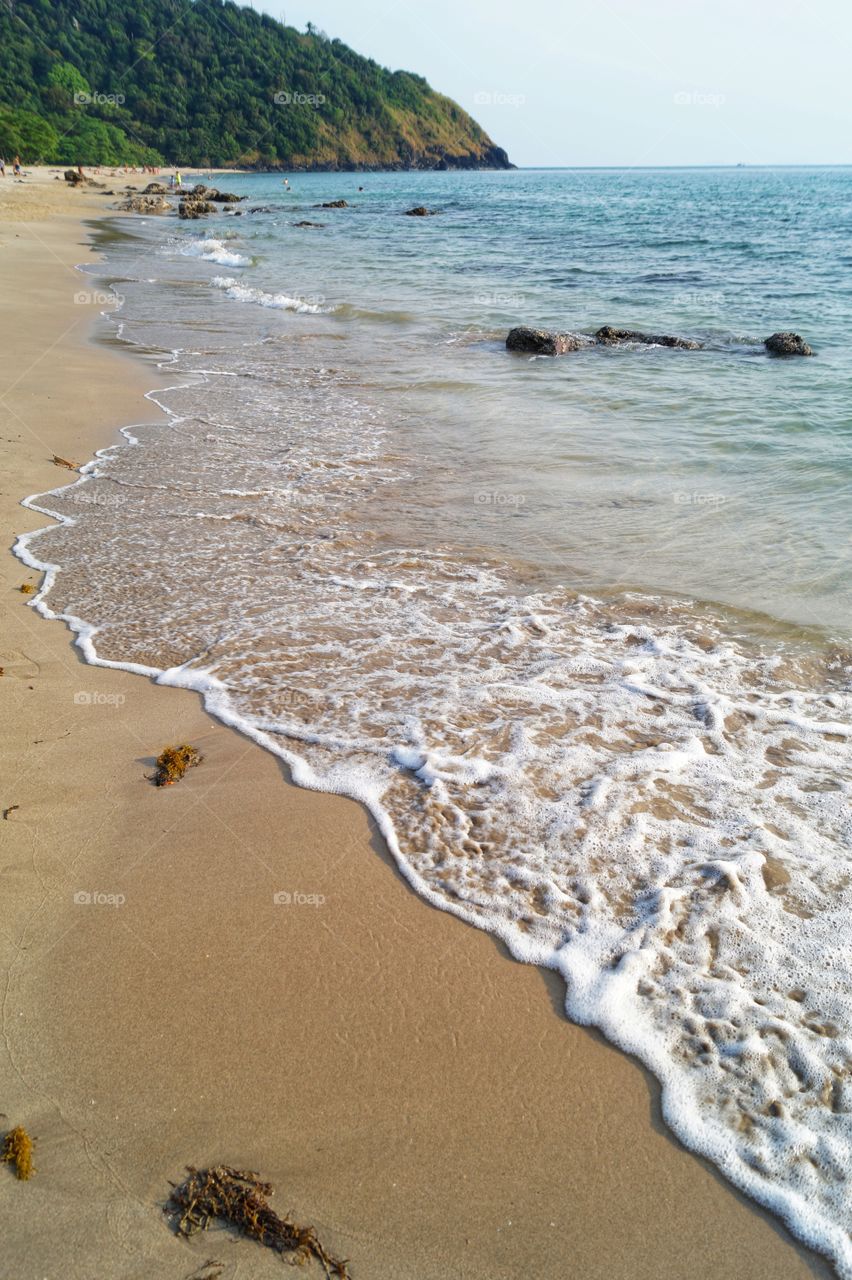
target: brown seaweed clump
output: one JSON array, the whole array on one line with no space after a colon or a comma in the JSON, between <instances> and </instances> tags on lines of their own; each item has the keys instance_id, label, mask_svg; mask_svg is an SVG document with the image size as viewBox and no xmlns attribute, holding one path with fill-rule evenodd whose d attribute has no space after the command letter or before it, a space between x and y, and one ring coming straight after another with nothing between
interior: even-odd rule
<instances>
[{"instance_id":1,"label":"brown seaweed clump","mask_svg":"<svg viewBox=\"0 0 852 1280\"><path fill-rule=\"evenodd\" d=\"M175 1185L163 1211L173 1219L177 1235L189 1237L207 1228L214 1219L236 1228L259 1243L274 1250L292 1262L301 1264L313 1258L319 1261L328 1277L350 1280L346 1261L333 1258L325 1251L312 1227L302 1227L278 1216L265 1199L272 1193L272 1186L261 1181L257 1174L224 1166L202 1169L187 1166L188 1177L179 1186Z\"/></svg>"},{"instance_id":2,"label":"brown seaweed clump","mask_svg":"<svg viewBox=\"0 0 852 1280\"><path fill-rule=\"evenodd\" d=\"M32 584L28 583L24 583L18 588L22 594L32 594L36 591L36 587Z\"/></svg>"},{"instance_id":3,"label":"brown seaweed clump","mask_svg":"<svg viewBox=\"0 0 852 1280\"><path fill-rule=\"evenodd\" d=\"M181 779L189 768L196 766L200 763L202 758L197 748L187 744L174 747L166 747L157 758L156 763L157 769L154 775L154 780L157 786L167 786L172 785Z\"/></svg>"},{"instance_id":4,"label":"brown seaweed clump","mask_svg":"<svg viewBox=\"0 0 852 1280\"><path fill-rule=\"evenodd\" d=\"M16 1177L20 1180L29 1180L35 1171L32 1161L33 1153L33 1140L22 1126L17 1126L6 1134L0 1159L15 1166Z\"/></svg>"}]
</instances>

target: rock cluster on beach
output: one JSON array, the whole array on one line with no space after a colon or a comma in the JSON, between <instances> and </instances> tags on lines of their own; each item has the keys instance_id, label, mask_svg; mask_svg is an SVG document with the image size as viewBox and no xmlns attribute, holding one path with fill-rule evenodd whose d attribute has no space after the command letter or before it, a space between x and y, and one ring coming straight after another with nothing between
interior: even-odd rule
<instances>
[{"instance_id":1,"label":"rock cluster on beach","mask_svg":"<svg viewBox=\"0 0 852 1280\"><path fill-rule=\"evenodd\" d=\"M103 190L105 185L84 174L77 169L67 169L64 173L64 180L73 187L84 186L97 188Z\"/></svg>"},{"instance_id":2,"label":"rock cluster on beach","mask_svg":"<svg viewBox=\"0 0 852 1280\"><path fill-rule=\"evenodd\" d=\"M216 205L201 197L188 197L181 200L178 207L178 214L181 219L195 219L202 216L217 212Z\"/></svg>"},{"instance_id":3,"label":"rock cluster on beach","mask_svg":"<svg viewBox=\"0 0 852 1280\"><path fill-rule=\"evenodd\" d=\"M233 193L220 191L216 188L206 186L198 182L184 199L211 202L222 204L231 204L243 201L246 197Z\"/></svg>"},{"instance_id":4,"label":"rock cluster on beach","mask_svg":"<svg viewBox=\"0 0 852 1280\"><path fill-rule=\"evenodd\" d=\"M145 215L157 215L170 212L172 207L169 202L164 196L155 194L150 195L142 194L127 194L120 202L117 207L119 211L137 213Z\"/></svg>"},{"instance_id":5,"label":"rock cluster on beach","mask_svg":"<svg viewBox=\"0 0 852 1280\"><path fill-rule=\"evenodd\" d=\"M593 336L569 332L559 332L525 326L516 326L509 331L505 345L508 350L530 354L554 356L572 352L595 345L616 346L623 344L642 344L689 350L701 350L703 344L693 339L669 335L651 334L606 325L599 328ZM764 345L770 354L778 356L813 356L813 349L797 334L787 331L775 333L764 340Z\"/></svg>"},{"instance_id":6,"label":"rock cluster on beach","mask_svg":"<svg viewBox=\"0 0 852 1280\"><path fill-rule=\"evenodd\" d=\"M117 206L119 211L149 215L170 213L174 207L166 196L171 195L178 197L177 214L182 219L194 219L219 212L218 205L239 203L247 197L228 192L223 192L199 183L185 193L179 190L170 192L164 183L151 181L141 192L131 185L124 188L125 195ZM65 175L66 181L76 186L82 181L91 184L91 179L84 179L74 170L68 170Z\"/></svg>"}]
</instances>

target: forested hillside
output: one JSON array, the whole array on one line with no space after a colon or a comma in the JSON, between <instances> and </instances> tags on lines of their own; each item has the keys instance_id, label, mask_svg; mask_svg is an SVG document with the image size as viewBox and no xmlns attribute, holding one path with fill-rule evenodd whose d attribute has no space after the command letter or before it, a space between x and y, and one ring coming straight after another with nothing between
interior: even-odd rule
<instances>
[{"instance_id":1,"label":"forested hillside","mask_svg":"<svg viewBox=\"0 0 852 1280\"><path fill-rule=\"evenodd\" d=\"M508 167L508 157L455 102L433 91L423 78L407 71L390 71L310 27L305 34L245 7L221 0L0 0L0 151L34 161L65 164L168 163L265 168L363 168Z\"/></svg>"}]
</instances>

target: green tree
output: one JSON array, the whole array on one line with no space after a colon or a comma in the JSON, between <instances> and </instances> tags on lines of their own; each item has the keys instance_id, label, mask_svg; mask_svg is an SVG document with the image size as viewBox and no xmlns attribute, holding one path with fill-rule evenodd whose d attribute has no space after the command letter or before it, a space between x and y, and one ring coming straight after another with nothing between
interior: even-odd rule
<instances>
[{"instance_id":1,"label":"green tree","mask_svg":"<svg viewBox=\"0 0 852 1280\"><path fill-rule=\"evenodd\" d=\"M441 163L508 163L473 119L410 72L390 72L311 26L303 33L229 0L74 0L74 4L42 0L0 2L0 98L7 149L61 163L158 163L164 156L188 164L228 165L242 158L255 165L429 166Z\"/></svg>"},{"instance_id":2,"label":"green tree","mask_svg":"<svg viewBox=\"0 0 852 1280\"><path fill-rule=\"evenodd\" d=\"M73 103L79 95L91 96L91 89L89 83L79 70L69 62L61 61L51 67L47 77L48 85L60 88Z\"/></svg>"},{"instance_id":3,"label":"green tree","mask_svg":"<svg viewBox=\"0 0 852 1280\"><path fill-rule=\"evenodd\" d=\"M0 150L7 158L19 154L25 163L37 163L56 158L59 136L56 129L47 121L30 111L0 107Z\"/></svg>"}]
</instances>

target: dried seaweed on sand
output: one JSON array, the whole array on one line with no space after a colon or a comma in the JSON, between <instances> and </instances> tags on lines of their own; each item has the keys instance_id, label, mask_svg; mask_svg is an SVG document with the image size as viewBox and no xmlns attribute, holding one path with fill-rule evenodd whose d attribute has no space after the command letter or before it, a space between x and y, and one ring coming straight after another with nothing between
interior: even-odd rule
<instances>
[{"instance_id":1,"label":"dried seaweed on sand","mask_svg":"<svg viewBox=\"0 0 852 1280\"><path fill-rule=\"evenodd\" d=\"M6 1134L4 1141L0 1160L14 1165L17 1178L21 1180L28 1180L35 1171L32 1161L33 1151L33 1140L22 1126L17 1126Z\"/></svg>"},{"instance_id":2,"label":"dried seaweed on sand","mask_svg":"<svg viewBox=\"0 0 852 1280\"><path fill-rule=\"evenodd\" d=\"M202 758L196 747L186 744L174 747L166 747L156 759L156 773L152 776L157 786L169 786L180 780L188 769L199 764Z\"/></svg>"},{"instance_id":3,"label":"dried seaweed on sand","mask_svg":"<svg viewBox=\"0 0 852 1280\"><path fill-rule=\"evenodd\" d=\"M350 1280L346 1261L335 1259L326 1252L312 1227L301 1227L277 1215L265 1199L272 1193L272 1186L260 1180L257 1174L222 1166L204 1169L187 1166L188 1177L179 1185L175 1185L163 1211L173 1219L177 1234L187 1237L204 1230L215 1220L231 1225L259 1243L274 1250L292 1262L300 1264L314 1258L321 1264L327 1276L342 1280Z\"/></svg>"}]
</instances>

